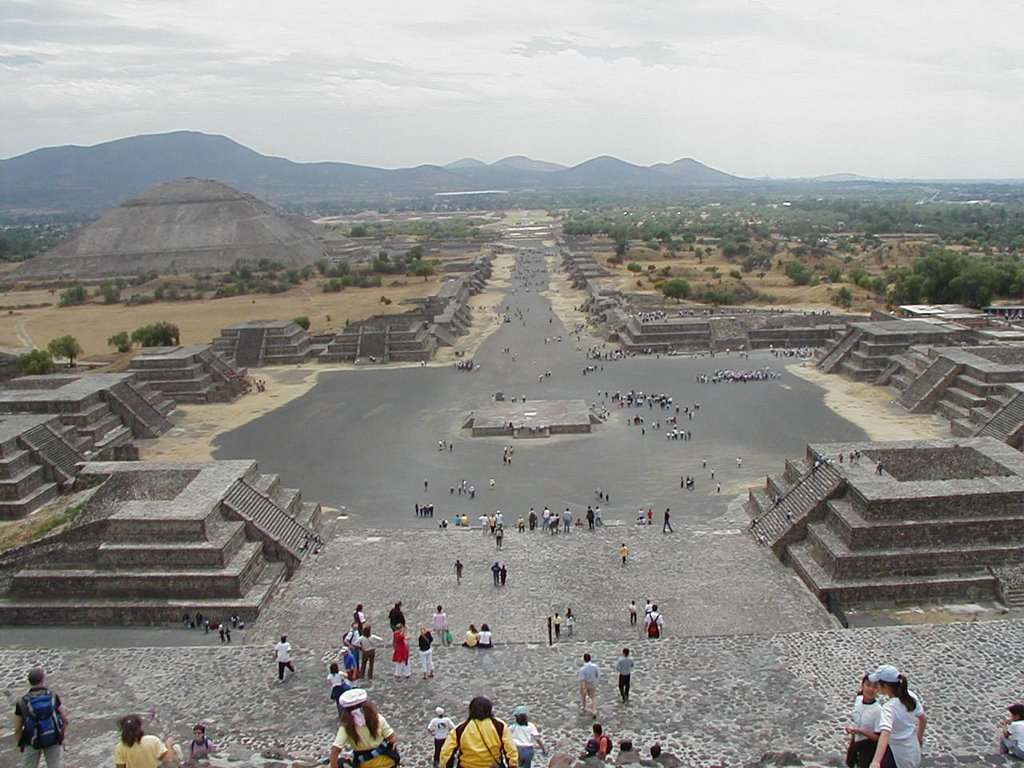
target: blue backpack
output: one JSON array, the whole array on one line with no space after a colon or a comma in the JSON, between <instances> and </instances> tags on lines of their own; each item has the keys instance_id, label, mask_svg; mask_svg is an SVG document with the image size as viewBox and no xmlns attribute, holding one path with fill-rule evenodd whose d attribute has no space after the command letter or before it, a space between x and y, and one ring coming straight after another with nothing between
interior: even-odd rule
<instances>
[{"instance_id":1,"label":"blue backpack","mask_svg":"<svg viewBox=\"0 0 1024 768\"><path fill-rule=\"evenodd\" d=\"M56 697L47 690L30 696L26 695L22 699L24 717L21 743L39 750L63 743L63 722L56 708Z\"/></svg>"}]
</instances>

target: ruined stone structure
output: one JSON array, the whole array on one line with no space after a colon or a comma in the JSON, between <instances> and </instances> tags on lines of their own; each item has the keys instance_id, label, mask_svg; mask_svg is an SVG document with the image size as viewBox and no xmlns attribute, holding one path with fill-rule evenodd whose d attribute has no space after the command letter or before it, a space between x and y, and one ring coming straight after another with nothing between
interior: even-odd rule
<instances>
[{"instance_id":1,"label":"ruined stone structure","mask_svg":"<svg viewBox=\"0 0 1024 768\"><path fill-rule=\"evenodd\" d=\"M66 430L57 415L0 415L0 519L7 520L22 518L53 500L61 491L70 487L77 473L77 465L84 459L81 453L65 436Z\"/></svg>"},{"instance_id":2,"label":"ruined stone structure","mask_svg":"<svg viewBox=\"0 0 1024 768\"><path fill-rule=\"evenodd\" d=\"M975 334L971 329L955 323L927 320L886 320L877 322L854 322L847 327L845 332L827 352L819 363L819 369L826 373L840 373L856 381L875 382L885 380L895 372L894 358L914 345L931 344L945 345L966 344L975 339Z\"/></svg>"},{"instance_id":3,"label":"ruined stone structure","mask_svg":"<svg viewBox=\"0 0 1024 768\"><path fill-rule=\"evenodd\" d=\"M241 395L246 369L238 370L227 364L207 345L189 345L185 346L145 348L130 361L129 369L137 375L138 380L147 384L154 390L177 403L196 403L229 402Z\"/></svg>"},{"instance_id":4,"label":"ruined stone structure","mask_svg":"<svg viewBox=\"0 0 1024 768\"><path fill-rule=\"evenodd\" d=\"M317 356L322 349L313 344L309 335L303 328L292 321L268 320L259 320L240 323L223 328L220 336L213 340L213 351L227 360L233 361L236 368L256 368L267 365L301 364Z\"/></svg>"},{"instance_id":5,"label":"ruined stone structure","mask_svg":"<svg viewBox=\"0 0 1024 768\"><path fill-rule=\"evenodd\" d=\"M271 599L280 582L295 571L308 551L319 546L316 531L320 515L320 504L304 503L298 490L282 488L277 476L260 474L254 461L214 461L170 464L142 462L89 462L80 469L76 487L82 489L71 502L81 510L67 528L0 556L3 593L0 599L0 624L129 624L180 621L183 613L225 618L234 612L251 621Z\"/></svg>"},{"instance_id":6,"label":"ruined stone structure","mask_svg":"<svg viewBox=\"0 0 1024 768\"><path fill-rule=\"evenodd\" d=\"M463 425L463 429L470 429L472 437L493 436L510 436L516 438L540 438L558 434L589 433L593 424L602 423L603 418L582 400L560 401L537 400L513 402L498 401L479 407L469 414Z\"/></svg>"},{"instance_id":7,"label":"ruined stone structure","mask_svg":"<svg viewBox=\"0 0 1024 768\"><path fill-rule=\"evenodd\" d=\"M317 226L302 218L284 215L254 197L215 181L188 178L156 186L136 199L127 202L65 239L50 251L25 262L7 276L12 280L51 278L89 278L136 275L153 271L160 274L227 271L238 262L254 264L263 259L289 266L311 265L330 254L329 243L348 240Z\"/></svg>"},{"instance_id":8,"label":"ruined stone structure","mask_svg":"<svg viewBox=\"0 0 1024 768\"><path fill-rule=\"evenodd\" d=\"M0 413L15 414L47 414L59 416L64 439L86 457L114 457L119 447L130 446L132 438L152 438L161 435L172 427L167 417L174 409L174 402L154 392L133 373L108 374L61 374L21 377L8 382L0 392Z\"/></svg>"},{"instance_id":9,"label":"ruined stone structure","mask_svg":"<svg viewBox=\"0 0 1024 768\"><path fill-rule=\"evenodd\" d=\"M1024 595L1019 586L1024 565L1024 454L990 437L955 440L809 445L803 461L788 461L782 474L769 476L765 487L751 489L747 505L753 535L796 571L812 591L837 614L852 606L908 601L1001 599L1020 603ZM849 458L854 450L860 451L860 461L851 465Z\"/></svg>"}]
</instances>

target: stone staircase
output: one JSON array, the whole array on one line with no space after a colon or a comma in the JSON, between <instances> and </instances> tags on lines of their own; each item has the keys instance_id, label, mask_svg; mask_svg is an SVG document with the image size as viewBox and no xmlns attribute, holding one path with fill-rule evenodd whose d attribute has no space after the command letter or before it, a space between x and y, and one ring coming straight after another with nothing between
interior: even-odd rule
<instances>
[{"instance_id":1,"label":"stone staircase","mask_svg":"<svg viewBox=\"0 0 1024 768\"><path fill-rule=\"evenodd\" d=\"M826 354L818 364L818 368L825 373L832 373L838 368L846 357L857 344L865 333L862 329L855 327L851 327L847 332Z\"/></svg>"},{"instance_id":2,"label":"stone staircase","mask_svg":"<svg viewBox=\"0 0 1024 768\"><path fill-rule=\"evenodd\" d=\"M20 440L36 461L49 469L54 479L63 490L73 484L77 472L77 466L83 459L79 451L58 434L44 424L28 430L20 436Z\"/></svg>"},{"instance_id":3,"label":"stone staircase","mask_svg":"<svg viewBox=\"0 0 1024 768\"><path fill-rule=\"evenodd\" d=\"M975 436L982 437L987 436L1006 441L1019 433L1024 423L1024 391L1021 391L992 416L977 432Z\"/></svg>"},{"instance_id":4,"label":"stone staircase","mask_svg":"<svg viewBox=\"0 0 1024 768\"><path fill-rule=\"evenodd\" d=\"M844 485L844 478L830 463L822 463L815 468L811 467L793 483L786 485L784 480L773 479L771 490L783 498L775 504L767 493L751 491L747 507L752 512L752 522L749 528L750 533L760 541L762 536L773 549L789 538L787 534L806 524L807 517L822 504L841 491Z\"/></svg>"},{"instance_id":5,"label":"stone staircase","mask_svg":"<svg viewBox=\"0 0 1024 768\"><path fill-rule=\"evenodd\" d=\"M172 424L160 410L144 397L128 382L122 382L115 385L108 390L108 404L122 419L128 423L136 436L146 438L155 438L171 429Z\"/></svg>"},{"instance_id":6,"label":"stone staircase","mask_svg":"<svg viewBox=\"0 0 1024 768\"><path fill-rule=\"evenodd\" d=\"M235 361L237 366L243 368L259 368L263 361L266 332L264 327L246 327L239 330L237 344L235 348Z\"/></svg>"},{"instance_id":7,"label":"stone staircase","mask_svg":"<svg viewBox=\"0 0 1024 768\"><path fill-rule=\"evenodd\" d=\"M900 405L912 413L918 413L929 410L942 394L945 388L958 374L963 367L948 358L944 357L939 357L919 376L904 390L898 399Z\"/></svg>"},{"instance_id":8,"label":"stone staircase","mask_svg":"<svg viewBox=\"0 0 1024 768\"><path fill-rule=\"evenodd\" d=\"M261 491L245 479L239 479L232 486L223 499L222 505L250 525L267 546L278 551L291 571L296 568L317 535L313 529L301 523L294 515L289 513L289 507L294 508L295 504L302 508L301 499L294 493L288 507L277 502L271 494Z\"/></svg>"}]
</instances>

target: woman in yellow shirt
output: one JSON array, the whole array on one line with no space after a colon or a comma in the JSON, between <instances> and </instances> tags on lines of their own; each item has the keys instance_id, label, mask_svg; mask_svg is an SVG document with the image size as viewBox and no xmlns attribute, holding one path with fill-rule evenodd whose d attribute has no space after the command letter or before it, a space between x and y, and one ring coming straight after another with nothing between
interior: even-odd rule
<instances>
[{"instance_id":1,"label":"woman in yellow shirt","mask_svg":"<svg viewBox=\"0 0 1024 768\"><path fill-rule=\"evenodd\" d=\"M343 752L352 752L351 763L356 768L391 768L399 764L400 758L394 746L397 740L394 730L368 699L364 689L351 689L342 694L338 701L341 712L339 728L330 753L330 768L338 768L339 758Z\"/></svg>"}]
</instances>

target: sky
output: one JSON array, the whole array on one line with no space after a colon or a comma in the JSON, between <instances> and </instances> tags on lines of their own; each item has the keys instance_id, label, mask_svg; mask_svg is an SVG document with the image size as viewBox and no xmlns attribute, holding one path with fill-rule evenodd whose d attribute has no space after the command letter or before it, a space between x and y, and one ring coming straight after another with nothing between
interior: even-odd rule
<instances>
[{"instance_id":1,"label":"sky","mask_svg":"<svg viewBox=\"0 0 1024 768\"><path fill-rule=\"evenodd\" d=\"M302 161L337 161L391 168L476 158L489 163L513 154L570 165L604 154L642 165L691 157L723 171L747 177L796 177L848 172L883 178L1024 178L1024 0L762 0L428 0L287 0L87 0L3 0L0 9L0 157L10 157L44 146L93 144L133 135L186 129L224 135L261 153Z\"/></svg>"}]
</instances>

